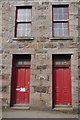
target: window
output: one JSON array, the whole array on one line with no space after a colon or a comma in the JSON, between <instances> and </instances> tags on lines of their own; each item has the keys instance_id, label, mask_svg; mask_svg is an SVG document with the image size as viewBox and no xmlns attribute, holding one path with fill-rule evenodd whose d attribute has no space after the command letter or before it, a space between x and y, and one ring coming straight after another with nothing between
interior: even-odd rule
<instances>
[{"instance_id":1,"label":"window","mask_svg":"<svg viewBox=\"0 0 80 120\"><path fill-rule=\"evenodd\" d=\"M18 37L22 37L31 36L31 32L32 20L32 11L31 7L17 7L16 14L16 31L15 36Z\"/></svg>"},{"instance_id":2,"label":"window","mask_svg":"<svg viewBox=\"0 0 80 120\"><path fill-rule=\"evenodd\" d=\"M56 54L58 55L53 55L53 61L52 62L54 63L51 63L55 66L60 65L70 65L70 61L71 55L65 54L66 55L62 54L64 55L60 54L62 55Z\"/></svg>"},{"instance_id":3,"label":"window","mask_svg":"<svg viewBox=\"0 0 80 120\"><path fill-rule=\"evenodd\" d=\"M15 66L20 65L30 65L31 63L30 64L31 59L31 55L30 54L24 55L25 54L21 55L23 54L17 54L15 55L14 53L13 58L13 62L14 66L17 65Z\"/></svg>"},{"instance_id":4,"label":"window","mask_svg":"<svg viewBox=\"0 0 80 120\"><path fill-rule=\"evenodd\" d=\"M17 55L16 64L17 65L30 65L31 56L29 55L24 56L26 55Z\"/></svg>"},{"instance_id":5,"label":"window","mask_svg":"<svg viewBox=\"0 0 80 120\"><path fill-rule=\"evenodd\" d=\"M53 16L52 14L53 19L52 17L53 23L52 27L53 31L53 36L68 36L69 32L69 26L68 28L69 24L69 15L68 10L69 12L68 7L69 6L53 6L52 11Z\"/></svg>"}]
</instances>

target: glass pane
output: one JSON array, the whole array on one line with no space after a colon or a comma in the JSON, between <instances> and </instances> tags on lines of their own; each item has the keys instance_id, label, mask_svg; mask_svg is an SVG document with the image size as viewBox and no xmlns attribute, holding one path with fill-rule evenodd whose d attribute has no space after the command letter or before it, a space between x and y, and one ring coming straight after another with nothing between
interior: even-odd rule
<instances>
[{"instance_id":1,"label":"glass pane","mask_svg":"<svg viewBox=\"0 0 80 120\"><path fill-rule=\"evenodd\" d=\"M68 29L65 29L64 32L64 36L68 36Z\"/></svg>"},{"instance_id":2,"label":"glass pane","mask_svg":"<svg viewBox=\"0 0 80 120\"><path fill-rule=\"evenodd\" d=\"M23 36L22 35L22 31L21 30L17 30L17 37Z\"/></svg>"},{"instance_id":3,"label":"glass pane","mask_svg":"<svg viewBox=\"0 0 80 120\"><path fill-rule=\"evenodd\" d=\"M68 34L68 23L54 23L54 27L53 25L54 29L54 36L67 36Z\"/></svg>"},{"instance_id":4,"label":"glass pane","mask_svg":"<svg viewBox=\"0 0 80 120\"><path fill-rule=\"evenodd\" d=\"M68 28L68 23L62 23L62 28L66 28L64 29Z\"/></svg>"},{"instance_id":5,"label":"glass pane","mask_svg":"<svg viewBox=\"0 0 80 120\"><path fill-rule=\"evenodd\" d=\"M18 22L27 21L31 21L31 9L18 9L18 13L17 20Z\"/></svg>"},{"instance_id":6,"label":"glass pane","mask_svg":"<svg viewBox=\"0 0 80 120\"><path fill-rule=\"evenodd\" d=\"M31 24L29 22L27 25L27 31L26 35L29 36L31 36Z\"/></svg>"},{"instance_id":7,"label":"glass pane","mask_svg":"<svg viewBox=\"0 0 80 120\"><path fill-rule=\"evenodd\" d=\"M53 10L53 20L67 20L68 18L68 11L67 7L54 7Z\"/></svg>"},{"instance_id":8,"label":"glass pane","mask_svg":"<svg viewBox=\"0 0 80 120\"><path fill-rule=\"evenodd\" d=\"M56 20L58 20L58 17L55 13L53 19Z\"/></svg>"},{"instance_id":9,"label":"glass pane","mask_svg":"<svg viewBox=\"0 0 80 120\"><path fill-rule=\"evenodd\" d=\"M54 36L59 36L57 35L58 33L57 29L54 29L54 34L53 32Z\"/></svg>"},{"instance_id":10,"label":"glass pane","mask_svg":"<svg viewBox=\"0 0 80 120\"><path fill-rule=\"evenodd\" d=\"M22 61L17 61L16 64L21 65L22 65Z\"/></svg>"},{"instance_id":11,"label":"glass pane","mask_svg":"<svg viewBox=\"0 0 80 120\"><path fill-rule=\"evenodd\" d=\"M53 64L56 65L69 65L70 63L70 56L66 55L56 55L53 60Z\"/></svg>"},{"instance_id":12,"label":"glass pane","mask_svg":"<svg viewBox=\"0 0 80 120\"><path fill-rule=\"evenodd\" d=\"M63 14L67 14L68 10L67 6L66 8L65 6L63 9Z\"/></svg>"},{"instance_id":13,"label":"glass pane","mask_svg":"<svg viewBox=\"0 0 80 120\"><path fill-rule=\"evenodd\" d=\"M21 23L17 25L17 37L22 36L23 37L27 36L31 36L31 23L25 23L21 24Z\"/></svg>"},{"instance_id":14,"label":"glass pane","mask_svg":"<svg viewBox=\"0 0 80 120\"><path fill-rule=\"evenodd\" d=\"M56 14L61 15L62 13L62 7L59 8L58 6L57 11L58 13Z\"/></svg>"},{"instance_id":15,"label":"glass pane","mask_svg":"<svg viewBox=\"0 0 80 120\"><path fill-rule=\"evenodd\" d=\"M55 61L54 60L54 64L57 65L68 65L69 63L69 61L64 60L66 59L62 60L58 59Z\"/></svg>"},{"instance_id":16,"label":"glass pane","mask_svg":"<svg viewBox=\"0 0 80 120\"><path fill-rule=\"evenodd\" d=\"M26 9L26 15L27 13L26 19L27 21L31 21L31 9Z\"/></svg>"},{"instance_id":17,"label":"glass pane","mask_svg":"<svg viewBox=\"0 0 80 120\"><path fill-rule=\"evenodd\" d=\"M22 58L16 60L16 62L17 65L29 65L30 63L30 59L24 58L26 59L20 59Z\"/></svg>"},{"instance_id":18,"label":"glass pane","mask_svg":"<svg viewBox=\"0 0 80 120\"><path fill-rule=\"evenodd\" d=\"M68 35L68 23L63 23L62 25L63 35L66 36Z\"/></svg>"},{"instance_id":19,"label":"glass pane","mask_svg":"<svg viewBox=\"0 0 80 120\"><path fill-rule=\"evenodd\" d=\"M53 11L54 15L57 14L57 8L54 7Z\"/></svg>"}]
</instances>

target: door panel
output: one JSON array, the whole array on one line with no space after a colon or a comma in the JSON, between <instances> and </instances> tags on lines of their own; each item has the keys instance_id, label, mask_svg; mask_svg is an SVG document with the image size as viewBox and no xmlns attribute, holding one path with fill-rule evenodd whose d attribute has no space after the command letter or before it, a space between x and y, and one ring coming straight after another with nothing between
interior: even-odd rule
<instances>
[{"instance_id":1,"label":"door panel","mask_svg":"<svg viewBox=\"0 0 80 120\"><path fill-rule=\"evenodd\" d=\"M15 92L19 94L20 95L16 96L16 99L19 99L19 103L18 101L17 104L22 103L24 103L24 95L25 93L21 91L21 88L24 88L25 83L24 85L25 77L25 68L17 68L18 72L18 77L17 81L19 81L16 83L20 83L18 85L20 90L19 90Z\"/></svg>"},{"instance_id":2,"label":"door panel","mask_svg":"<svg viewBox=\"0 0 80 120\"><path fill-rule=\"evenodd\" d=\"M63 96L63 103L66 104L70 104L70 99L69 101L70 97L69 95L70 93L70 83L69 82L70 80L69 73L70 75L69 70L68 68L65 68L63 72L64 79L63 80L63 92L62 90L63 94L62 92Z\"/></svg>"},{"instance_id":3,"label":"door panel","mask_svg":"<svg viewBox=\"0 0 80 120\"><path fill-rule=\"evenodd\" d=\"M71 105L71 82L70 75L70 71L69 67L54 67L53 70L53 101L52 99L53 103L53 107L55 105Z\"/></svg>"},{"instance_id":4,"label":"door panel","mask_svg":"<svg viewBox=\"0 0 80 120\"><path fill-rule=\"evenodd\" d=\"M61 81L62 83L61 79L63 79L62 70L58 69L56 69L56 77L55 86L56 84L55 88L55 92L56 92L55 96L56 100L56 104L58 104L62 102L62 98L61 100L62 96L61 92L62 90L61 91L62 88L60 86L61 83L62 85Z\"/></svg>"},{"instance_id":5,"label":"door panel","mask_svg":"<svg viewBox=\"0 0 80 120\"><path fill-rule=\"evenodd\" d=\"M25 79L26 79L25 84L26 91L25 96L25 101L29 104L30 99L29 95L30 97L30 68L27 68L25 72L26 72Z\"/></svg>"}]
</instances>

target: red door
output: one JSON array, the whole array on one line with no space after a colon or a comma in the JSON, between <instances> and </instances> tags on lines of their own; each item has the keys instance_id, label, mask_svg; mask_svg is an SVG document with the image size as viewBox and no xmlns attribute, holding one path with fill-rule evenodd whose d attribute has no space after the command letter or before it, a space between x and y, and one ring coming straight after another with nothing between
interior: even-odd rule
<instances>
[{"instance_id":1,"label":"red door","mask_svg":"<svg viewBox=\"0 0 80 120\"><path fill-rule=\"evenodd\" d=\"M29 104L30 100L30 66L31 56L29 55L13 55L13 65L12 76L11 91L11 106L15 105L16 103L16 105L19 104Z\"/></svg>"},{"instance_id":2,"label":"red door","mask_svg":"<svg viewBox=\"0 0 80 120\"><path fill-rule=\"evenodd\" d=\"M52 74L53 80L52 84L53 83L52 87L53 85L53 96L52 94L53 100L52 99L53 102L53 106L58 105L71 105L71 83L70 72L70 68L68 67L53 67L53 73Z\"/></svg>"},{"instance_id":3,"label":"red door","mask_svg":"<svg viewBox=\"0 0 80 120\"><path fill-rule=\"evenodd\" d=\"M14 76L15 74L13 85L12 89L13 88L12 98L13 104L29 104L30 94L30 67L16 67L14 73L15 71Z\"/></svg>"}]
</instances>

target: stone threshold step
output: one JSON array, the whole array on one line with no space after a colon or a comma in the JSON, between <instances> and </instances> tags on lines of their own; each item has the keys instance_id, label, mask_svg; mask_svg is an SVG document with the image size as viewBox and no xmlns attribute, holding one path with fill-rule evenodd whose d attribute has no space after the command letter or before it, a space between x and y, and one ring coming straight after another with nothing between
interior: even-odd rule
<instances>
[{"instance_id":1,"label":"stone threshold step","mask_svg":"<svg viewBox=\"0 0 80 120\"><path fill-rule=\"evenodd\" d=\"M29 106L29 104L15 104L12 106Z\"/></svg>"},{"instance_id":2,"label":"stone threshold step","mask_svg":"<svg viewBox=\"0 0 80 120\"><path fill-rule=\"evenodd\" d=\"M19 107L17 106L15 107L11 107L11 109L15 109L24 110L22 109L26 110L29 110L31 108L29 107L21 107L23 106Z\"/></svg>"},{"instance_id":3,"label":"stone threshold step","mask_svg":"<svg viewBox=\"0 0 80 120\"><path fill-rule=\"evenodd\" d=\"M55 108L52 109L54 110L71 110L72 112L73 108L72 108L68 107L70 108L66 107L65 108L61 107L57 108L59 107Z\"/></svg>"}]
</instances>

